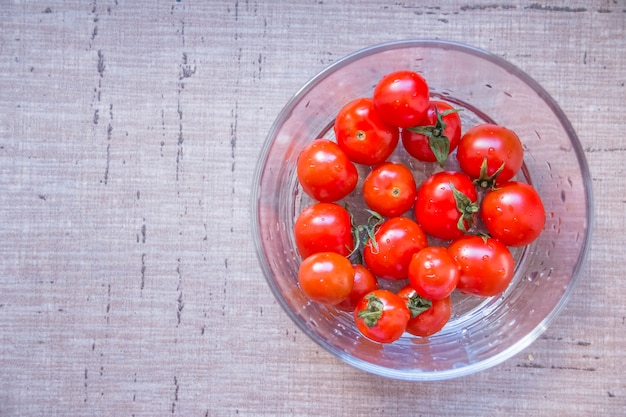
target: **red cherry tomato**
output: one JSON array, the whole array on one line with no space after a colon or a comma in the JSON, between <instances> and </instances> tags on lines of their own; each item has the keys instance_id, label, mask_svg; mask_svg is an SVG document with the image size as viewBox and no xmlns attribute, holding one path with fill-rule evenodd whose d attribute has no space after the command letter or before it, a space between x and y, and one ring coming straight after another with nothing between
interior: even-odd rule
<instances>
[{"instance_id":1,"label":"red cherry tomato","mask_svg":"<svg viewBox=\"0 0 626 417\"><path fill-rule=\"evenodd\" d=\"M294 229L294 235L296 246L303 259L317 252L335 252L347 257L354 247L354 240L352 230L351 217L347 210L338 204L332 203L316 203L302 210L295 222Z\"/></svg>"},{"instance_id":2,"label":"red cherry tomato","mask_svg":"<svg viewBox=\"0 0 626 417\"><path fill-rule=\"evenodd\" d=\"M415 290L409 284L398 291L398 295L405 299L412 314L412 317L407 324L406 332L419 337L427 337L439 332L451 318L452 310L452 303L449 296L441 300L426 300L419 296Z\"/></svg>"},{"instance_id":3,"label":"red cherry tomato","mask_svg":"<svg viewBox=\"0 0 626 417\"><path fill-rule=\"evenodd\" d=\"M413 255L412 259L409 265L408 276L411 287L415 289L420 296L432 300L440 300L448 297L457 286L460 276L460 269L458 264L452 257L446 248L430 246L425 248Z\"/></svg>"},{"instance_id":4,"label":"red cherry tomato","mask_svg":"<svg viewBox=\"0 0 626 417\"><path fill-rule=\"evenodd\" d=\"M372 292L363 297L354 310L354 316L357 329L366 337L371 340L381 343L390 343L400 338L405 330L411 314L403 299L396 294L387 290L380 289Z\"/></svg>"},{"instance_id":5,"label":"red cherry tomato","mask_svg":"<svg viewBox=\"0 0 626 417\"><path fill-rule=\"evenodd\" d=\"M319 252L308 257L301 263L298 274L298 282L302 291L310 300L324 304L335 305L340 303L348 297L353 288L355 271L354 268L348 259L334 252Z\"/></svg>"},{"instance_id":6,"label":"red cherry tomato","mask_svg":"<svg viewBox=\"0 0 626 417\"><path fill-rule=\"evenodd\" d=\"M367 294L379 288L377 279L364 265L358 264L353 265L355 272L353 288L347 298L336 306L341 310L346 311L353 312L357 304Z\"/></svg>"},{"instance_id":7,"label":"red cherry tomato","mask_svg":"<svg viewBox=\"0 0 626 417\"><path fill-rule=\"evenodd\" d=\"M427 83L422 76L412 71L404 70L390 73L384 76L375 87L373 93L374 108L382 120L391 125L403 128L417 126L425 117L429 104L429 89Z\"/></svg>"},{"instance_id":8,"label":"red cherry tomato","mask_svg":"<svg viewBox=\"0 0 626 417\"><path fill-rule=\"evenodd\" d=\"M379 277L391 280L398 280L407 278L409 264L413 255L428 245L427 237L417 223L407 217L393 217L383 222L374 233L374 240L369 239L363 250L363 256L365 263L372 272Z\"/></svg>"},{"instance_id":9,"label":"red cherry tomato","mask_svg":"<svg viewBox=\"0 0 626 417\"><path fill-rule=\"evenodd\" d=\"M376 166L366 177L363 184L363 194L364 200L369 208L383 216L392 217L398 216L409 210L413 205L415 201L417 189L415 181L412 172L404 165L400 163L386 162Z\"/></svg>"},{"instance_id":10,"label":"red cherry tomato","mask_svg":"<svg viewBox=\"0 0 626 417\"><path fill-rule=\"evenodd\" d=\"M384 123L373 109L373 100L369 98L359 98L348 103L340 110L335 120L334 130L338 145L348 156L353 162L366 165L374 165L385 161L394 151L399 141L399 128Z\"/></svg>"},{"instance_id":11,"label":"red cherry tomato","mask_svg":"<svg viewBox=\"0 0 626 417\"><path fill-rule=\"evenodd\" d=\"M417 222L427 234L440 239L448 240L463 236L472 225L475 214L478 210L477 201L478 196L472 180L466 175L460 172L450 171L444 171L433 174L422 183L418 189L415 207L415 215Z\"/></svg>"},{"instance_id":12,"label":"red cherry tomato","mask_svg":"<svg viewBox=\"0 0 626 417\"><path fill-rule=\"evenodd\" d=\"M461 137L461 120L457 111L449 104L444 101L431 101L425 118L419 126L403 129L402 134L402 142L404 147L409 154L420 161L431 162L439 162L439 166L443 166L449 154L453 152L457 147Z\"/></svg>"},{"instance_id":13,"label":"red cherry tomato","mask_svg":"<svg viewBox=\"0 0 626 417\"><path fill-rule=\"evenodd\" d=\"M510 182L500 186L496 189L488 192L483 199L481 206L481 217L490 235L508 246L524 246L534 241L541 233L545 224L545 210L540 196L532 186L521 182Z\"/></svg>"},{"instance_id":14,"label":"red cherry tomato","mask_svg":"<svg viewBox=\"0 0 626 417\"><path fill-rule=\"evenodd\" d=\"M485 297L499 295L508 287L514 275L515 261L507 247L498 240L481 236L468 236L459 238L451 243L448 250L460 267L460 278L456 288L462 292Z\"/></svg>"},{"instance_id":15,"label":"red cherry tomato","mask_svg":"<svg viewBox=\"0 0 626 417\"><path fill-rule=\"evenodd\" d=\"M313 198L322 202L331 202L339 200L351 193L356 187L358 180L358 173L355 166L337 144L327 139L317 139L310 143L301 151L297 163L297 173L298 179L304 191Z\"/></svg>"},{"instance_id":16,"label":"red cherry tomato","mask_svg":"<svg viewBox=\"0 0 626 417\"><path fill-rule=\"evenodd\" d=\"M522 166L524 154L522 144L515 132L502 126L491 124L483 124L472 127L462 137L458 146L456 156L460 166L463 171L485 188L491 187L495 184L501 184L510 180L516 175Z\"/></svg>"}]
</instances>

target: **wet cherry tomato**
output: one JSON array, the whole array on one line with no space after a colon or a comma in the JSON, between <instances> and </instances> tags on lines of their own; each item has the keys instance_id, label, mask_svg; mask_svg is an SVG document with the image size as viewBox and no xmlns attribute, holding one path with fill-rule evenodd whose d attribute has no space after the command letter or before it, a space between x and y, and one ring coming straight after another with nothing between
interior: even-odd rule
<instances>
[{"instance_id":1,"label":"wet cherry tomato","mask_svg":"<svg viewBox=\"0 0 626 417\"><path fill-rule=\"evenodd\" d=\"M324 304L335 305L340 303L348 297L353 287L355 271L354 268L348 259L334 252L319 252L308 257L300 264L298 275L298 282L302 291L310 300Z\"/></svg>"},{"instance_id":2,"label":"wet cherry tomato","mask_svg":"<svg viewBox=\"0 0 626 417\"><path fill-rule=\"evenodd\" d=\"M367 165L374 165L384 162L394 151L399 141L399 128L384 123L373 109L373 100L369 98L359 98L348 103L341 109L335 119L334 130L338 145L348 156L355 163Z\"/></svg>"},{"instance_id":3,"label":"wet cherry tomato","mask_svg":"<svg viewBox=\"0 0 626 417\"><path fill-rule=\"evenodd\" d=\"M358 173L355 166L337 144L327 139L316 139L310 143L301 151L297 163L297 173L298 179L304 191L313 198L322 202L331 202L339 200L351 193L356 187L358 180Z\"/></svg>"},{"instance_id":4,"label":"wet cherry tomato","mask_svg":"<svg viewBox=\"0 0 626 417\"><path fill-rule=\"evenodd\" d=\"M396 294L387 290L380 289L369 293L359 302L354 311L355 322L358 330L366 337L371 340L381 343L390 343L400 338L404 332L411 315L409 310L405 303L405 300Z\"/></svg>"},{"instance_id":5,"label":"wet cherry tomato","mask_svg":"<svg viewBox=\"0 0 626 417\"><path fill-rule=\"evenodd\" d=\"M486 194L481 205L481 217L489 233L507 246L524 246L534 241L540 234L544 227L546 215L542 201L536 190L530 185L520 182L510 182L502 185Z\"/></svg>"},{"instance_id":6,"label":"wet cherry tomato","mask_svg":"<svg viewBox=\"0 0 626 417\"><path fill-rule=\"evenodd\" d=\"M460 269L460 278L456 288L462 292L480 296L494 296L503 292L509 285L514 275L515 262L508 248L498 240L486 237L466 235L452 242L448 248L449 252L459 265Z\"/></svg>"},{"instance_id":7,"label":"wet cherry tomato","mask_svg":"<svg viewBox=\"0 0 626 417\"><path fill-rule=\"evenodd\" d=\"M373 93L374 108L382 120L393 126L404 128L416 126L422 122L426 115L429 104L429 89L427 83L422 76L417 73L412 71L403 70L390 73L384 76L375 87Z\"/></svg>"},{"instance_id":8,"label":"wet cherry tomato","mask_svg":"<svg viewBox=\"0 0 626 417\"><path fill-rule=\"evenodd\" d=\"M501 184L513 178L522 167L524 154L521 142L515 132L502 126L491 124L481 124L471 128L463 135L458 146L456 156L462 170L472 178L476 180L479 185L485 188L491 187L495 184Z\"/></svg>"},{"instance_id":9,"label":"wet cherry tomato","mask_svg":"<svg viewBox=\"0 0 626 417\"><path fill-rule=\"evenodd\" d=\"M428 245L427 237L417 223L407 217L393 217L383 222L374 233L374 239L369 239L363 250L363 256L365 263L372 272L379 277L391 280L398 280L407 278L409 264L413 255Z\"/></svg>"},{"instance_id":10,"label":"wet cherry tomato","mask_svg":"<svg viewBox=\"0 0 626 417\"><path fill-rule=\"evenodd\" d=\"M476 189L471 179L463 173L454 171L444 171L433 174L422 183L418 189L415 207L415 217L418 223L427 234L440 239L449 240L461 236L467 232L472 225L475 215L478 210Z\"/></svg>"},{"instance_id":11,"label":"wet cherry tomato","mask_svg":"<svg viewBox=\"0 0 626 417\"><path fill-rule=\"evenodd\" d=\"M415 289L420 296L432 300L440 300L448 297L457 286L460 276L460 270L459 266L445 247L439 247L431 246L425 248L414 254L409 265L408 276L411 287Z\"/></svg>"},{"instance_id":12,"label":"wet cherry tomato","mask_svg":"<svg viewBox=\"0 0 626 417\"><path fill-rule=\"evenodd\" d=\"M374 167L364 180L363 187L363 194L364 200L369 208L383 216L392 217L399 216L412 208L415 201L417 189L415 181L412 172L404 165L400 163L389 162L385 162Z\"/></svg>"},{"instance_id":13,"label":"wet cherry tomato","mask_svg":"<svg viewBox=\"0 0 626 417\"><path fill-rule=\"evenodd\" d=\"M406 332L419 337L427 337L439 332L451 318L452 310L452 303L449 296L441 300L428 300L421 297L417 293L409 284L398 291L398 295L405 299L413 317L407 322Z\"/></svg>"},{"instance_id":14,"label":"wet cherry tomato","mask_svg":"<svg viewBox=\"0 0 626 417\"><path fill-rule=\"evenodd\" d=\"M315 203L302 211L296 219L294 227L294 235L296 246L303 259L317 252L335 252L347 257L354 248L354 242L352 230L351 217L347 210L338 204L332 203Z\"/></svg>"},{"instance_id":15,"label":"wet cherry tomato","mask_svg":"<svg viewBox=\"0 0 626 417\"><path fill-rule=\"evenodd\" d=\"M449 104L445 102L432 100L426 113L426 117L419 126L403 129L401 137L403 146L409 154L420 161L431 162L438 162L440 166L444 165L448 157L457 147L461 137L461 120L457 111Z\"/></svg>"}]
</instances>

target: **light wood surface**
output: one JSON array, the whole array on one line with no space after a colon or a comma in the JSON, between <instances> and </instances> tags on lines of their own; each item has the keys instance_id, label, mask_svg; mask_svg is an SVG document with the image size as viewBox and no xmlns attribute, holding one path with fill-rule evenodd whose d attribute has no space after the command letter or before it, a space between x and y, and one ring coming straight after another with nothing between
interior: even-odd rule
<instances>
[{"instance_id":1,"label":"light wood surface","mask_svg":"<svg viewBox=\"0 0 626 417\"><path fill-rule=\"evenodd\" d=\"M343 1L197 1L52 0L3 2L0 8L0 416L555 416L626 416L626 287L624 254L626 214L624 159L626 155L626 1L616 1L425 2ZM528 73L553 95L573 124L584 147L594 181L595 228L588 260L567 307L544 335L521 354L492 369L465 378L433 383L413 383L382 379L346 366L303 335L276 303L260 271L254 249L250 216L251 183L258 152L277 113L300 86L330 63L367 45L407 38L439 38L472 44L502 56Z\"/></svg>"}]
</instances>

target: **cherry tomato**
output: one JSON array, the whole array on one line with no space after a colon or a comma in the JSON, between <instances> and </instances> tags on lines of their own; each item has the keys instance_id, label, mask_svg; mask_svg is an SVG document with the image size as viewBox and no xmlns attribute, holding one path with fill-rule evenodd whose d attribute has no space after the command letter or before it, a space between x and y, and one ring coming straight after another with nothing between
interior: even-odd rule
<instances>
[{"instance_id":1,"label":"cherry tomato","mask_svg":"<svg viewBox=\"0 0 626 417\"><path fill-rule=\"evenodd\" d=\"M440 331L451 318L452 310L452 303L449 296L441 300L434 300L430 301L419 296L415 290L409 284L398 291L398 295L405 299L413 317L407 322L406 332L419 337L428 337Z\"/></svg>"},{"instance_id":2,"label":"cherry tomato","mask_svg":"<svg viewBox=\"0 0 626 417\"><path fill-rule=\"evenodd\" d=\"M522 166L524 154L522 144L515 132L502 126L491 124L481 124L471 128L463 135L458 146L456 156L461 169L484 188L491 187L495 184L501 184L510 180L516 175Z\"/></svg>"},{"instance_id":3,"label":"cherry tomato","mask_svg":"<svg viewBox=\"0 0 626 417\"><path fill-rule=\"evenodd\" d=\"M425 79L414 71L403 70L390 73L384 76L375 87L373 93L374 108L382 120L391 125L402 128L406 128L419 125L425 117L429 104L429 89Z\"/></svg>"},{"instance_id":4,"label":"cherry tomato","mask_svg":"<svg viewBox=\"0 0 626 417\"><path fill-rule=\"evenodd\" d=\"M316 203L302 210L295 222L294 229L294 235L296 246L303 259L317 252L335 252L347 257L354 247L354 240L352 230L351 217L347 210L338 204L332 203Z\"/></svg>"},{"instance_id":5,"label":"cherry tomato","mask_svg":"<svg viewBox=\"0 0 626 417\"><path fill-rule=\"evenodd\" d=\"M471 179L463 173L454 171L444 171L433 174L422 183L418 189L415 207L415 215L417 222L427 234L440 239L447 240L459 237L466 233L472 225L475 215L478 210L476 189Z\"/></svg>"},{"instance_id":6,"label":"cherry tomato","mask_svg":"<svg viewBox=\"0 0 626 417\"><path fill-rule=\"evenodd\" d=\"M319 252L308 257L301 263L298 274L298 282L302 291L310 300L325 304L334 305L338 304L347 298L352 290L354 283L354 278L355 272L354 268L348 259L334 252Z\"/></svg>"},{"instance_id":7,"label":"cherry tomato","mask_svg":"<svg viewBox=\"0 0 626 417\"><path fill-rule=\"evenodd\" d=\"M391 280L398 280L407 278L409 264L413 255L428 245L427 237L417 223L407 217L393 217L383 222L374 233L374 239L369 239L363 250L363 256L365 263L372 272L379 277Z\"/></svg>"},{"instance_id":8,"label":"cherry tomato","mask_svg":"<svg viewBox=\"0 0 626 417\"><path fill-rule=\"evenodd\" d=\"M404 165L400 163L386 162L376 166L366 177L363 184L363 194L364 200L368 207L383 216L392 217L398 216L409 210L413 205L415 201L417 189L415 181L412 172Z\"/></svg>"},{"instance_id":9,"label":"cherry tomato","mask_svg":"<svg viewBox=\"0 0 626 417\"><path fill-rule=\"evenodd\" d=\"M394 151L399 141L399 129L382 121L373 109L373 100L369 98L359 98L348 103L340 110L335 120L334 130L338 145L348 156L353 162L366 165L374 165L385 161Z\"/></svg>"},{"instance_id":10,"label":"cherry tomato","mask_svg":"<svg viewBox=\"0 0 626 417\"><path fill-rule=\"evenodd\" d=\"M537 238L544 228L546 215L542 201L536 190L530 185L520 182L510 182L500 186L496 189L488 192L483 199L481 206L481 216L487 230L492 236L508 246L523 246L529 244Z\"/></svg>"},{"instance_id":11,"label":"cherry tomato","mask_svg":"<svg viewBox=\"0 0 626 417\"><path fill-rule=\"evenodd\" d=\"M432 300L440 300L448 297L457 286L460 276L460 269L458 264L452 257L446 248L432 246L425 248L413 255L412 259L409 265L408 276L411 287L415 289L420 296Z\"/></svg>"},{"instance_id":12,"label":"cherry tomato","mask_svg":"<svg viewBox=\"0 0 626 417\"><path fill-rule=\"evenodd\" d=\"M369 293L361 299L354 311L354 316L357 329L366 337L371 340L381 343L390 343L400 338L405 330L411 314L403 299L395 293L383 289L379 289Z\"/></svg>"},{"instance_id":13,"label":"cherry tomato","mask_svg":"<svg viewBox=\"0 0 626 417\"><path fill-rule=\"evenodd\" d=\"M358 264L353 264L355 272L353 289L352 290L346 299L336 306L341 310L353 312L360 300L367 294L379 288L378 282L375 276L364 265Z\"/></svg>"},{"instance_id":14,"label":"cherry tomato","mask_svg":"<svg viewBox=\"0 0 626 417\"><path fill-rule=\"evenodd\" d=\"M426 114L426 117L419 126L403 129L402 134L402 142L404 147L409 154L420 161L431 162L438 162L440 166L444 165L448 157L457 147L461 137L461 120L457 111L449 104L444 101L431 101Z\"/></svg>"},{"instance_id":15,"label":"cherry tomato","mask_svg":"<svg viewBox=\"0 0 626 417\"><path fill-rule=\"evenodd\" d=\"M358 173L355 166L337 144L327 139L316 139L310 143L301 151L297 163L297 173L298 179L304 191L313 198L322 202L331 202L339 200L351 193L356 187L358 180Z\"/></svg>"},{"instance_id":16,"label":"cherry tomato","mask_svg":"<svg viewBox=\"0 0 626 417\"><path fill-rule=\"evenodd\" d=\"M495 296L506 290L514 275L515 262L508 248L497 239L480 236L472 236L468 235L453 241L448 248L449 252L460 266L460 278L456 288L462 292L480 296Z\"/></svg>"}]
</instances>

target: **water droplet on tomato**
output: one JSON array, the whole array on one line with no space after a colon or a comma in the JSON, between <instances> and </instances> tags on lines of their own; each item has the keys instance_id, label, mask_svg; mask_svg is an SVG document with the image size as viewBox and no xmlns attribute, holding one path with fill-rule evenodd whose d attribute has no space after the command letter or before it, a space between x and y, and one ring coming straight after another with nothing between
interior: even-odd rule
<instances>
[{"instance_id":1,"label":"water droplet on tomato","mask_svg":"<svg viewBox=\"0 0 626 417\"><path fill-rule=\"evenodd\" d=\"M488 262L489 261L489 257L488 255L484 255L482 258L482 259L484 262Z\"/></svg>"}]
</instances>

